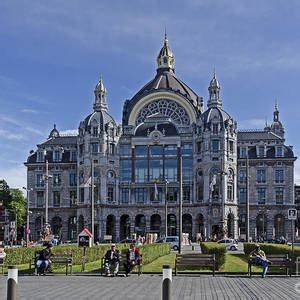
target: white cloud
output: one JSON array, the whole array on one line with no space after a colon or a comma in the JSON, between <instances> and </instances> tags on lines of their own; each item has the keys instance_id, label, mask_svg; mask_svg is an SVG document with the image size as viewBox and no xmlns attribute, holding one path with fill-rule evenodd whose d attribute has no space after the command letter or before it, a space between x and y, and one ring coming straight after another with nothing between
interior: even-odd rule
<instances>
[{"instance_id":1,"label":"white cloud","mask_svg":"<svg viewBox=\"0 0 300 300\"><path fill-rule=\"evenodd\" d=\"M77 135L78 134L78 130L76 129L71 129L73 130L69 129L71 130L65 130L58 132L62 135Z\"/></svg>"},{"instance_id":2,"label":"white cloud","mask_svg":"<svg viewBox=\"0 0 300 300\"><path fill-rule=\"evenodd\" d=\"M38 111L33 109L32 109L25 108L21 110L21 112L26 113L30 113L34 114L38 113Z\"/></svg>"},{"instance_id":3,"label":"white cloud","mask_svg":"<svg viewBox=\"0 0 300 300\"><path fill-rule=\"evenodd\" d=\"M4 139L18 141L27 140L27 138L22 134L20 134L12 133L6 130L0 129L0 138L3 138Z\"/></svg>"}]
</instances>

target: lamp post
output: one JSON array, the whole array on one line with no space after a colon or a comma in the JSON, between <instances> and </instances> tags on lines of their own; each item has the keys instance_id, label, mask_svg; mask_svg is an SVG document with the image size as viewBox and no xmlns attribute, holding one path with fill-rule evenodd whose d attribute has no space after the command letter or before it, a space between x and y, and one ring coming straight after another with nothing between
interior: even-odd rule
<instances>
[{"instance_id":1,"label":"lamp post","mask_svg":"<svg viewBox=\"0 0 300 300\"><path fill-rule=\"evenodd\" d=\"M246 163L246 240L249 244L250 238L250 213L249 196L249 163L248 150L247 148Z\"/></svg>"},{"instance_id":2,"label":"lamp post","mask_svg":"<svg viewBox=\"0 0 300 300\"><path fill-rule=\"evenodd\" d=\"M168 224L167 215L168 217L167 210L167 197L168 187L168 183L169 183L167 179L165 181L165 237L167 237L168 233L167 234L168 230L167 232L168 228Z\"/></svg>"},{"instance_id":3,"label":"lamp post","mask_svg":"<svg viewBox=\"0 0 300 300\"><path fill-rule=\"evenodd\" d=\"M25 189L27 193L27 212L26 229L26 245L28 248L30 237L30 222L29 218L30 216L29 217L30 212L29 209L30 205L30 201L29 197L30 195L30 191L34 191L33 190L32 188L28 189L25 187L23 187L24 191Z\"/></svg>"},{"instance_id":4,"label":"lamp post","mask_svg":"<svg viewBox=\"0 0 300 300\"><path fill-rule=\"evenodd\" d=\"M47 155L47 151L45 150L44 149L45 162L46 170L46 174L45 172L44 178L46 186L45 195L45 228L48 224L48 211L49 191L49 185L48 187L49 182L49 178L51 178L53 177L49 175L49 168Z\"/></svg>"},{"instance_id":5,"label":"lamp post","mask_svg":"<svg viewBox=\"0 0 300 300\"><path fill-rule=\"evenodd\" d=\"M93 159L91 159L91 225L92 241L92 245L94 245L94 219L95 215L94 208L94 166Z\"/></svg>"},{"instance_id":6,"label":"lamp post","mask_svg":"<svg viewBox=\"0 0 300 300\"><path fill-rule=\"evenodd\" d=\"M179 254L183 253L182 252L182 203L183 191L183 187L182 180L183 182L182 173L182 150L180 146L179 148L179 186L179 192L180 196L179 201Z\"/></svg>"}]
</instances>

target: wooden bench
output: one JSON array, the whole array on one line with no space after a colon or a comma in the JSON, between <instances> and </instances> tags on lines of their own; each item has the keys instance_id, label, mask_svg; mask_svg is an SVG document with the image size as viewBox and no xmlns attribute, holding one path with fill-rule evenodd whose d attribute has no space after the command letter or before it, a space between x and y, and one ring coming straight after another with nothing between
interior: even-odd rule
<instances>
[{"instance_id":1,"label":"wooden bench","mask_svg":"<svg viewBox=\"0 0 300 300\"><path fill-rule=\"evenodd\" d=\"M119 257L120 260L119 265L119 272L117 273L124 273L124 264L126 261L126 254L120 254ZM140 254L140 259L138 264L134 266L133 271L136 267L137 268L138 274L139 277L142 273L142 269L143 263L142 258L142 254ZM102 257L101 260L101 274L102 276L104 272L105 258L105 257Z\"/></svg>"},{"instance_id":2,"label":"wooden bench","mask_svg":"<svg viewBox=\"0 0 300 300\"><path fill-rule=\"evenodd\" d=\"M4 258L0 258L0 267L2 267L2 274L4 274L4 266L5 258L3 257Z\"/></svg>"},{"instance_id":3,"label":"wooden bench","mask_svg":"<svg viewBox=\"0 0 300 300\"><path fill-rule=\"evenodd\" d=\"M66 268L66 275L70 274L71 275L72 275L72 271L73 261L72 253L56 253L51 256L51 265L64 265ZM40 251L36 251L34 256L32 260L29 263L29 269L31 270L33 264L35 268L35 275L37 275L38 274L37 269L37 265L36 263L39 258L39 255Z\"/></svg>"},{"instance_id":4,"label":"wooden bench","mask_svg":"<svg viewBox=\"0 0 300 300\"><path fill-rule=\"evenodd\" d=\"M213 276L215 276L215 272L216 264L215 254L208 254L193 253L189 254L177 254L175 260L175 276L177 275L177 271L179 268L188 267L211 267L213 272Z\"/></svg>"},{"instance_id":5,"label":"wooden bench","mask_svg":"<svg viewBox=\"0 0 300 300\"><path fill-rule=\"evenodd\" d=\"M267 259L272 263L269 265L269 269L271 267L282 267L286 269L286 273L287 277L289 274L291 277L291 272L289 272L291 268L291 260L288 255L289 254L269 254L271 255L266 255ZM249 258L248 263L248 274L251 278L252 274L252 265L254 265L256 266L255 262L255 258Z\"/></svg>"}]
</instances>

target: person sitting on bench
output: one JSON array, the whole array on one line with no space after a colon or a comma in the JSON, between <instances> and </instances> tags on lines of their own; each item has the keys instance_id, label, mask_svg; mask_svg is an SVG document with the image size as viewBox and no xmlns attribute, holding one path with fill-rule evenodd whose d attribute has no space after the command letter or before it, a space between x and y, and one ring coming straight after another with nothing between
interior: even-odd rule
<instances>
[{"instance_id":1,"label":"person sitting on bench","mask_svg":"<svg viewBox=\"0 0 300 300\"><path fill-rule=\"evenodd\" d=\"M39 252L39 255L36 263L37 267L37 273L40 274L44 275L46 271L47 271L50 269L51 261L50 259L52 255L52 249L53 245L52 243L48 243L45 249L44 249Z\"/></svg>"},{"instance_id":2,"label":"person sitting on bench","mask_svg":"<svg viewBox=\"0 0 300 300\"><path fill-rule=\"evenodd\" d=\"M262 278L264 278L265 277L268 270L269 264L270 266L270 261L268 260L267 259L264 251L260 249L260 245L256 243L255 248L250 254L250 259L253 259L255 264L263 267Z\"/></svg>"},{"instance_id":3,"label":"person sitting on bench","mask_svg":"<svg viewBox=\"0 0 300 300\"><path fill-rule=\"evenodd\" d=\"M111 270L113 274L113 276L117 276L119 269L119 265L120 259L119 254L119 250L116 249L116 245L112 243L111 248L111 249L107 251L104 258L105 260L104 266L105 276L110 276Z\"/></svg>"},{"instance_id":4,"label":"person sitting on bench","mask_svg":"<svg viewBox=\"0 0 300 300\"><path fill-rule=\"evenodd\" d=\"M135 265L141 264L140 263L140 261L141 257L139 249L137 247L136 248L134 243L132 243L131 245L130 243L130 248L126 253L126 261L124 264L124 265L126 276L129 276L129 274Z\"/></svg>"}]
</instances>

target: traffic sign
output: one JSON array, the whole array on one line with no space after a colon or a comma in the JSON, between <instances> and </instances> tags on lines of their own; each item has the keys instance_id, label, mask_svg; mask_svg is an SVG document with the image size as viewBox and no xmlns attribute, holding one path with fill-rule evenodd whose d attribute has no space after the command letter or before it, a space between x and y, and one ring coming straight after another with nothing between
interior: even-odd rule
<instances>
[{"instance_id":1,"label":"traffic sign","mask_svg":"<svg viewBox=\"0 0 300 300\"><path fill-rule=\"evenodd\" d=\"M288 209L288 219L291 220L297 220L297 210L295 209Z\"/></svg>"}]
</instances>

